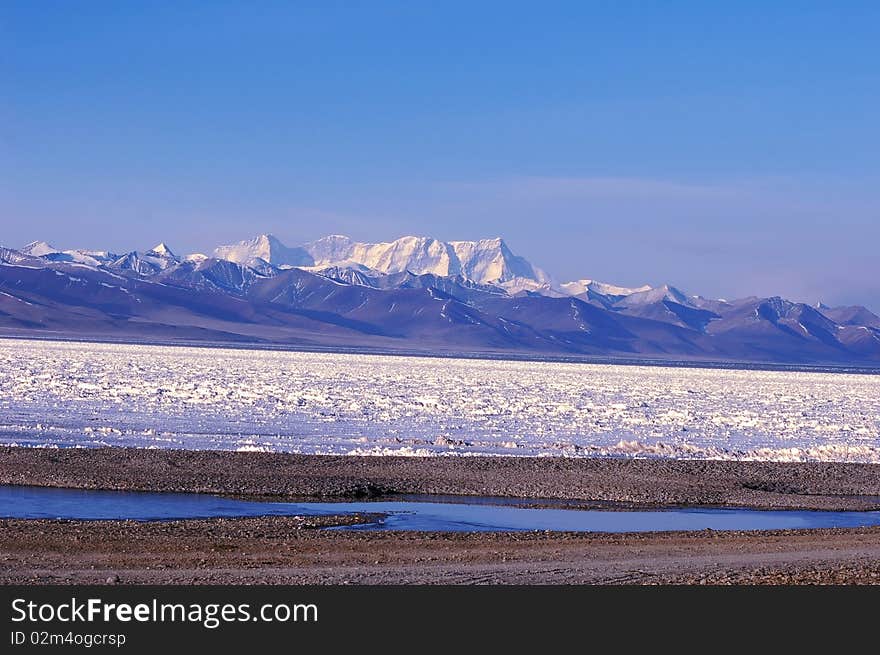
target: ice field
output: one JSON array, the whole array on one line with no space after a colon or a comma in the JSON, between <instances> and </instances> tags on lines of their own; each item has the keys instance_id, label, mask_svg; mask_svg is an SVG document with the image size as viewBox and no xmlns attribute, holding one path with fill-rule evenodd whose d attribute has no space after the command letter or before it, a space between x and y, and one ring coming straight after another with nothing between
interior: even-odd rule
<instances>
[{"instance_id":1,"label":"ice field","mask_svg":"<svg viewBox=\"0 0 880 655\"><path fill-rule=\"evenodd\" d=\"M871 375L431 358L13 340L0 338L0 444L31 446L118 446L382 455L620 456L794 461L803 460L880 462L880 376Z\"/></svg>"}]
</instances>

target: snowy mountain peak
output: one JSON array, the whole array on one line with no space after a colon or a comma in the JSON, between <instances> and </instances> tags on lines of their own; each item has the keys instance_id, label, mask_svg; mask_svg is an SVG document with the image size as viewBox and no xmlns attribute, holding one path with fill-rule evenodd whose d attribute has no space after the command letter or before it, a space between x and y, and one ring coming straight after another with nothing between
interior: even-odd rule
<instances>
[{"instance_id":1,"label":"snowy mountain peak","mask_svg":"<svg viewBox=\"0 0 880 655\"><path fill-rule=\"evenodd\" d=\"M620 305L625 306L633 306L664 302L673 302L682 305L691 306L691 300L680 290L670 285L666 284L655 288L649 288L643 291L638 291L627 296L620 301Z\"/></svg>"},{"instance_id":2,"label":"snowy mountain peak","mask_svg":"<svg viewBox=\"0 0 880 655\"><path fill-rule=\"evenodd\" d=\"M301 248L288 248L276 236L269 234L262 234L252 239L242 241L236 244L221 246L215 249L214 256L219 259L223 259L248 266L260 265L260 262L272 264L278 266L310 266L315 264L308 254Z\"/></svg>"},{"instance_id":3,"label":"snowy mountain peak","mask_svg":"<svg viewBox=\"0 0 880 655\"><path fill-rule=\"evenodd\" d=\"M594 294L611 297L623 297L642 292L650 291L652 287L648 285L644 285L640 287L626 287L605 283L591 279L583 279L561 284L560 287L566 293L573 296L587 296Z\"/></svg>"},{"instance_id":4,"label":"snowy mountain peak","mask_svg":"<svg viewBox=\"0 0 880 655\"><path fill-rule=\"evenodd\" d=\"M454 241L449 243L456 256L462 263L462 273L467 277L476 281L486 283L503 283L519 278L536 282L542 285L548 284L552 281L548 274L522 257L515 255L501 237L496 238L473 241Z\"/></svg>"},{"instance_id":5,"label":"snowy mountain peak","mask_svg":"<svg viewBox=\"0 0 880 655\"><path fill-rule=\"evenodd\" d=\"M180 263L180 260L165 243L161 243L144 253L133 251L118 257L113 255L114 259L106 263L112 269L123 271L130 271L142 276L149 276L176 266Z\"/></svg>"},{"instance_id":6,"label":"snowy mountain peak","mask_svg":"<svg viewBox=\"0 0 880 655\"><path fill-rule=\"evenodd\" d=\"M92 266L97 266L108 263L117 257L113 254L106 251L80 250L68 250L62 251L48 243L44 241L35 241L23 247L18 251L29 256L42 258L47 261L77 263Z\"/></svg>"},{"instance_id":7,"label":"snowy mountain peak","mask_svg":"<svg viewBox=\"0 0 880 655\"><path fill-rule=\"evenodd\" d=\"M304 249L310 254L316 266L327 265L334 265L340 262L346 261L350 257L354 242L351 238L345 235L336 234L323 237L315 241L305 244Z\"/></svg>"},{"instance_id":8,"label":"snowy mountain peak","mask_svg":"<svg viewBox=\"0 0 880 655\"><path fill-rule=\"evenodd\" d=\"M390 242L367 243L355 241L346 235L330 235L296 248L289 248L270 235L262 235L236 244L217 248L214 253L216 257L248 265L255 265L258 259L277 266L286 265L300 267L359 267L385 274L390 274L408 271L419 275L428 273L441 276L460 275L474 282L499 284L521 278L543 286L550 283L550 276L523 258L513 254L501 237L476 241L445 242L429 237L405 236Z\"/></svg>"},{"instance_id":9,"label":"snowy mountain peak","mask_svg":"<svg viewBox=\"0 0 880 655\"><path fill-rule=\"evenodd\" d=\"M34 241L19 249L19 252L36 257L40 257L49 254L59 253L61 251L44 241Z\"/></svg>"},{"instance_id":10,"label":"snowy mountain peak","mask_svg":"<svg viewBox=\"0 0 880 655\"><path fill-rule=\"evenodd\" d=\"M152 255L161 257L165 257L173 259L177 258L173 251L163 242L161 242L145 253L148 255Z\"/></svg>"},{"instance_id":11,"label":"snowy mountain peak","mask_svg":"<svg viewBox=\"0 0 880 655\"><path fill-rule=\"evenodd\" d=\"M284 244L274 235L270 233L266 233L258 236L254 240L260 247L267 248L275 248L284 247Z\"/></svg>"},{"instance_id":12,"label":"snowy mountain peak","mask_svg":"<svg viewBox=\"0 0 880 655\"><path fill-rule=\"evenodd\" d=\"M121 256L110 264L111 268L122 271L131 271L140 275L150 275L156 273L160 268L151 262L139 256L137 252L131 252Z\"/></svg>"}]
</instances>

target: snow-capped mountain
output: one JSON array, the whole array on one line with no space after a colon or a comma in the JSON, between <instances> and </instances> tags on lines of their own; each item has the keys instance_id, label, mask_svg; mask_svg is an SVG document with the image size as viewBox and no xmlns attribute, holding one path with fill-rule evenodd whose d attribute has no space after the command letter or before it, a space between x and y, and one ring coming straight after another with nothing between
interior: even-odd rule
<instances>
[{"instance_id":1,"label":"snow-capped mountain","mask_svg":"<svg viewBox=\"0 0 880 655\"><path fill-rule=\"evenodd\" d=\"M545 272L510 251L502 239L444 242L424 237L404 237L391 242L361 244L339 234L291 248L268 234L251 240L218 248L213 257L195 253L180 258L166 243L121 255L95 250L60 250L45 242L34 242L19 250L0 248L0 334L42 334L142 339L198 340L292 344L322 348L372 348L413 351L552 353L565 356L580 355L871 365L880 364L880 318L863 307L815 307L777 297L716 300L689 295L669 285L629 288L585 278L557 286Z\"/></svg>"},{"instance_id":2,"label":"snow-capped mountain","mask_svg":"<svg viewBox=\"0 0 880 655\"><path fill-rule=\"evenodd\" d=\"M180 260L165 243L160 243L145 252L132 251L113 260L108 264L109 268L122 271L130 271L140 275L149 276L165 270L174 265L179 264Z\"/></svg>"},{"instance_id":3,"label":"snow-capped mountain","mask_svg":"<svg viewBox=\"0 0 880 655\"><path fill-rule=\"evenodd\" d=\"M173 252L164 242L161 242L145 253L148 256L161 258L167 260L179 261L178 257Z\"/></svg>"},{"instance_id":4,"label":"snow-capped mountain","mask_svg":"<svg viewBox=\"0 0 880 655\"><path fill-rule=\"evenodd\" d=\"M560 287L570 295L575 296L589 292L596 293L605 296L617 296L622 297L635 293L647 291L651 289L649 285L633 288L619 286L605 283L590 279L583 279L561 284Z\"/></svg>"},{"instance_id":5,"label":"snow-capped mountain","mask_svg":"<svg viewBox=\"0 0 880 655\"><path fill-rule=\"evenodd\" d=\"M215 257L249 265L258 259L277 266L285 265L324 268L335 267L339 268L352 267L387 274L409 271L418 275L427 274L442 276L461 275L472 282L502 284L521 279L531 281L536 288L550 283L550 276L523 258L514 254L501 238L472 241L443 242L429 237L405 236L391 242L369 243L357 242L343 235L331 235L296 248L289 248L272 235L262 235L254 239L216 248Z\"/></svg>"},{"instance_id":6,"label":"snow-capped mountain","mask_svg":"<svg viewBox=\"0 0 880 655\"><path fill-rule=\"evenodd\" d=\"M21 248L20 252L30 256L39 257L52 261L72 262L92 266L107 264L118 257L109 251L85 250L60 250L44 241L35 241Z\"/></svg>"},{"instance_id":7,"label":"snow-capped mountain","mask_svg":"<svg viewBox=\"0 0 880 655\"><path fill-rule=\"evenodd\" d=\"M0 264L4 264L16 266L26 266L31 268L35 268L45 266L46 261L38 256L29 255L20 250L13 249L0 246Z\"/></svg>"},{"instance_id":8,"label":"snow-capped mountain","mask_svg":"<svg viewBox=\"0 0 880 655\"><path fill-rule=\"evenodd\" d=\"M252 239L242 241L236 244L221 246L215 249L214 257L249 266L260 265L260 263L267 263L276 266L311 266L316 264L310 254L301 248L289 248L272 235L264 234Z\"/></svg>"},{"instance_id":9,"label":"snow-capped mountain","mask_svg":"<svg viewBox=\"0 0 880 655\"><path fill-rule=\"evenodd\" d=\"M294 247L288 247L273 235L265 234L255 238L216 248L213 257L252 267L266 273L265 264L281 268L297 267L316 272L334 269L333 277L348 277L356 283L362 277L372 278L404 272L442 277L456 276L477 284L493 285L510 295L537 294L550 297L572 296L587 301L609 306L628 296L651 291L651 286L629 288L587 279L557 285L547 273L524 258L513 253L502 238L446 242L428 237L407 236L388 242L358 242L345 235L332 235ZM664 286L659 296L668 292ZM339 271L351 271L345 275Z\"/></svg>"},{"instance_id":10,"label":"snow-capped mountain","mask_svg":"<svg viewBox=\"0 0 880 655\"><path fill-rule=\"evenodd\" d=\"M568 295L590 302L597 302L604 305L610 305L627 296L637 293L649 291L652 287L648 285L632 288L605 283L590 279L581 279L559 285L559 290Z\"/></svg>"},{"instance_id":11,"label":"snow-capped mountain","mask_svg":"<svg viewBox=\"0 0 880 655\"><path fill-rule=\"evenodd\" d=\"M691 300L683 292L676 288L669 285L663 285L655 288L650 287L639 289L625 295L617 304L624 307L631 307L662 302L672 302L686 306L691 306Z\"/></svg>"},{"instance_id":12,"label":"snow-capped mountain","mask_svg":"<svg viewBox=\"0 0 880 655\"><path fill-rule=\"evenodd\" d=\"M61 251L44 241L34 241L19 249L19 252L28 255L39 257L60 253Z\"/></svg>"},{"instance_id":13,"label":"snow-capped mountain","mask_svg":"<svg viewBox=\"0 0 880 655\"><path fill-rule=\"evenodd\" d=\"M214 250L214 257L264 270L265 263L281 268L293 266L316 272L334 269L333 277L348 277L356 283L362 277L371 278L405 272L442 277L460 277L473 283L493 285L510 295L537 294L550 297L571 296L609 306L629 295L650 291L650 286L628 288L587 279L557 285L547 273L524 258L513 253L502 238L446 242L428 237L407 236L388 242L358 242L345 235L332 235L295 247L288 247L275 236L266 234L231 245L221 246ZM351 271L344 276L340 271Z\"/></svg>"}]
</instances>

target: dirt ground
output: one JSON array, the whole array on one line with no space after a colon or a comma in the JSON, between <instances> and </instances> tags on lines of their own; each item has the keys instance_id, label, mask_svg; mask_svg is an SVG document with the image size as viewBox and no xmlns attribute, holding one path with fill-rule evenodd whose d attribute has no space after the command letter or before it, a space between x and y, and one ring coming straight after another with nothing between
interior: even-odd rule
<instances>
[{"instance_id":1,"label":"dirt ground","mask_svg":"<svg viewBox=\"0 0 880 655\"><path fill-rule=\"evenodd\" d=\"M507 533L347 532L321 529L338 518L269 517L140 523L129 521L44 521L0 520L0 583L249 584L880 584L880 528L731 532L597 534L533 532ZM401 493L457 494L522 497L540 505L540 499L566 499L576 506L610 501L628 507L687 505L849 510L880 509L880 466L855 464L783 464L744 462L691 462L660 460L587 460L530 458L370 458L116 449L60 450L5 448L0 449L0 483L111 489L206 492L277 498L358 498Z\"/></svg>"},{"instance_id":2,"label":"dirt ground","mask_svg":"<svg viewBox=\"0 0 880 655\"><path fill-rule=\"evenodd\" d=\"M12 584L435 584L880 584L880 528L755 532L642 533L638 534L341 532L316 529L314 519L275 518L198 520L161 523L32 521L0 520L0 583Z\"/></svg>"}]
</instances>

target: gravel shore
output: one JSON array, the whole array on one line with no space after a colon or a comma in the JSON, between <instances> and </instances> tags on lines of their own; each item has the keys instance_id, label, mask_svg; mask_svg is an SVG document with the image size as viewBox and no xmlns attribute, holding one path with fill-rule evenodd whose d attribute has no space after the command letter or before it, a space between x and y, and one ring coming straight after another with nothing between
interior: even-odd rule
<instances>
[{"instance_id":1,"label":"gravel shore","mask_svg":"<svg viewBox=\"0 0 880 655\"><path fill-rule=\"evenodd\" d=\"M880 528L744 532L641 533L637 534L346 532L318 529L338 522L340 518L269 517L139 523L128 521L42 521L0 520L0 583L265 584L480 584L880 584ZM304 456L279 454L123 449L67 450L0 448L0 484L156 491L207 492L249 497L346 499L401 494L452 494L517 497L539 506L541 499L564 499L579 507L611 502L626 507L688 505L837 510L880 510L880 466L867 464L520 458L428 458Z\"/></svg>"},{"instance_id":2,"label":"gravel shore","mask_svg":"<svg viewBox=\"0 0 880 655\"><path fill-rule=\"evenodd\" d=\"M369 457L111 448L89 449L39 449L0 447L0 484L33 485L77 488L214 493L253 497L347 499L403 494L432 494L502 496L529 499L562 499L574 501L607 501L644 507L686 505L832 510L880 510L880 465L848 463L775 463L761 462L544 458L455 457Z\"/></svg>"}]
</instances>

